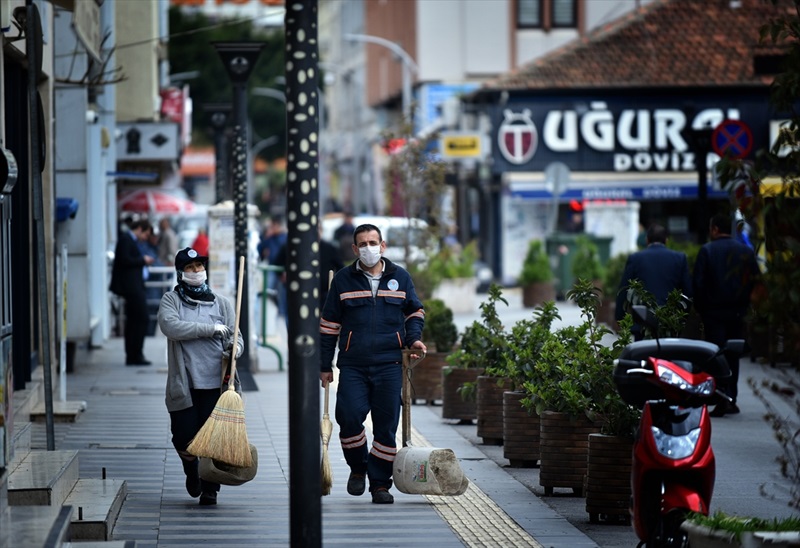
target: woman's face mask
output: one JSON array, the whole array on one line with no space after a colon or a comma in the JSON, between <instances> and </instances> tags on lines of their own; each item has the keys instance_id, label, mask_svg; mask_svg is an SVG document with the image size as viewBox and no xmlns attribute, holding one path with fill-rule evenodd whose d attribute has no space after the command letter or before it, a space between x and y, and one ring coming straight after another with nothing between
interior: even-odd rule
<instances>
[{"instance_id":1,"label":"woman's face mask","mask_svg":"<svg viewBox=\"0 0 800 548\"><path fill-rule=\"evenodd\" d=\"M182 279L186 284L194 287L198 287L202 285L206 282L207 276L205 270L195 272L183 272Z\"/></svg>"}]
</instances>

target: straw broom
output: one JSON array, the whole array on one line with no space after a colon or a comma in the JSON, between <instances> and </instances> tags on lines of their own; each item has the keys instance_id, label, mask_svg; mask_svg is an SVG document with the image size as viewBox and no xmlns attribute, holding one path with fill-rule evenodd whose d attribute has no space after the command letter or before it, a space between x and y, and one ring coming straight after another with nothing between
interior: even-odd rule
<instances>
[{"instance_id":1,"label":"straw broom","mask_svg":"<svg viewBox=\"0 0 800 548\"><path fill-rule=\"evenodd\" d=\"M325 385L324 412L321 424L322 452L321 475L321 487L322 495L325 496L330 494L333 481L332 472L328 452L328 445L332 432L332 424L329 418L328 408L329 396L329 383Z\"/></svg>"},{"instance_id":2,"label":"straw broom","mask_svg":"<svg viewBox=\"0 0 800 548\"><path fill-rule=\"evenodd\" d=\"M321 423L322 452L321 473L321 490L323 497L330 494L333 481L332 472L328 452L328 446L332 432L332 424L329 417L329 383L326 383L325 388L323 417ZM330 287L334 273L329 270L329 287Z\"/></svg>"},{"instance_id":3,"label":"straw broom","mask_svg":"<svg viewBox=\"0 0 800 548\"><path fill-rule=\"evenodd\" d=\"M208 419L189 445L187 451L197 456L211 458L238 467L252 467L252 457L246 430L243 400L234 387L236 367L236 346L238 342L240 313L245 259L242 255L239 260L239 270L233 344L230 375L227 390L222 394Z\"/></svg>"}]
</instances>

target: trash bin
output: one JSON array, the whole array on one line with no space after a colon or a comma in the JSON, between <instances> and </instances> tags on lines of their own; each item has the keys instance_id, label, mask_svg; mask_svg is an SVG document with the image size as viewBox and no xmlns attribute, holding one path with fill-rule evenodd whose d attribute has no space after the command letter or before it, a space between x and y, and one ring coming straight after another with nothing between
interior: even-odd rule
<instances>
[{"instance_id":1,"label":"trash bin","mask_svg":"<svg viewBox=\"0 0 800 548\"><path fill-rule=\"evenodd\" d=\"M591 234L555 232L546 240L546 250L554 273L557 298L564 301L567 290L572 288L575 280L572 271L573 260L575 255L577 239L582 235L588 238L598 247L598 254L601 264L605 265L610 257L611 242L614 238L610 236L598 236Z\"/></svg>"}]
</instances>

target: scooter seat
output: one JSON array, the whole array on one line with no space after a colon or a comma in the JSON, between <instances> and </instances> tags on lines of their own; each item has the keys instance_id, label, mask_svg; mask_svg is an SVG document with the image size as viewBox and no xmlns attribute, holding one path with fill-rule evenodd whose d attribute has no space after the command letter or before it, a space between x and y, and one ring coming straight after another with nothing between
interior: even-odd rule
<instances>
[{"instance_id":1,"label":"scooter seat","mask_svg":"<svg viewBox=\"0 0 800 548\"><path fill-rule=\"evenodd\" d=\"M644 360L650 357L654 357L681 362L677 365L692 373L705 372L713 376L718 383L732 375L725 356L719 353L719 347L711 343L692 339L676 338L665 338L658 340L644 340L631 343L622 351L620 358L626 360ZM614 380L624 401L633 405L642 406L645 401L663 398L660 389L644 380L640 375L627 375L627 366L618 366L614 372Z\"/></svg>"}]
</instances>

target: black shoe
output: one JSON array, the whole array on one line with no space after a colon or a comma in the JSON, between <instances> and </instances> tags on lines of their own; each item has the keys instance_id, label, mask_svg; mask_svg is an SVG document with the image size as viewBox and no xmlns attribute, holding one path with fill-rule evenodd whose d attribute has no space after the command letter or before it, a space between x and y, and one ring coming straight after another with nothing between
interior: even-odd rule
<instances>
[{"instance_id":1,"label":"black shoe","mask_svg":"<svg viewBox=\"0 0 800 548\"><path fill-rule=\"evenodd\" d=\"M126 360L126 365L129 366L147 366L152 364L152 362L143 357L138 357L140 358Z\"/></svg>"},{"instance_id":2,"label":"black shoe","mask_svg":"<svg viewBox=\"0 0 800 548\"><path fill-rule=\"evenodd\" d=\"M200 494L199 505L204 506L217 505L217 492L204 492Z\"/></svg>"},{"instance_id":3,"label":"black shoe","mask_svg":"<svg viewBox=\"0 0 800 548\"><path fill-rule=\"evenodd\" d=\"M347 484L347 491L350 495L355 496L359 496L363 495L366 489L366 474L358 474L351 472Z\"/></svg>"},{"instance_id":4,"label":"black shoe","mask_svg":"<svg viewBox=\"0 0 800 548\"><path fill-rule=\"evenodd\" d=\"M387 488L383 487L380 487L375 489L372 493L372 504L393 504L394 500L393 496L389 492Z\"/></svg>"},{"instance_id":5,"label":"black shoe","mask_svg":"<svg viewBox=\"0 0 800 548\"><path fill-rule=\"evenodd\" d=\"M709 412L709 416L714 418L723 417L726 413L730 413L729 408L730 410L733 404L725 403L719 403L713 410ZM736 408L736 412L738 412L738 408Z\"/></svg>"},{"instance_id":6,"label":"black shoe","mask_svg":"<svg viewBox=\"0 0 800 548\"><path fill-rule=\"evenodd\" d=\"M738 407L735 403L731 403L728 407L726 411L727 414L736 414L740 413L740 409Z\"/></svg>"},{"instance_id":7,"label":"black shoe","mask_svg":"<svg viewBox=\"0 0 800 548\"><path fill-rule=\"evenodd\" d=\"M186 478L185 485L187 492L192 498L196 498L200 496L202 492L201 487L201 481L199 475L199 460L197 459L191 462L184 462L184 470L186 474Z\"/></svg>"}]
</instances>

